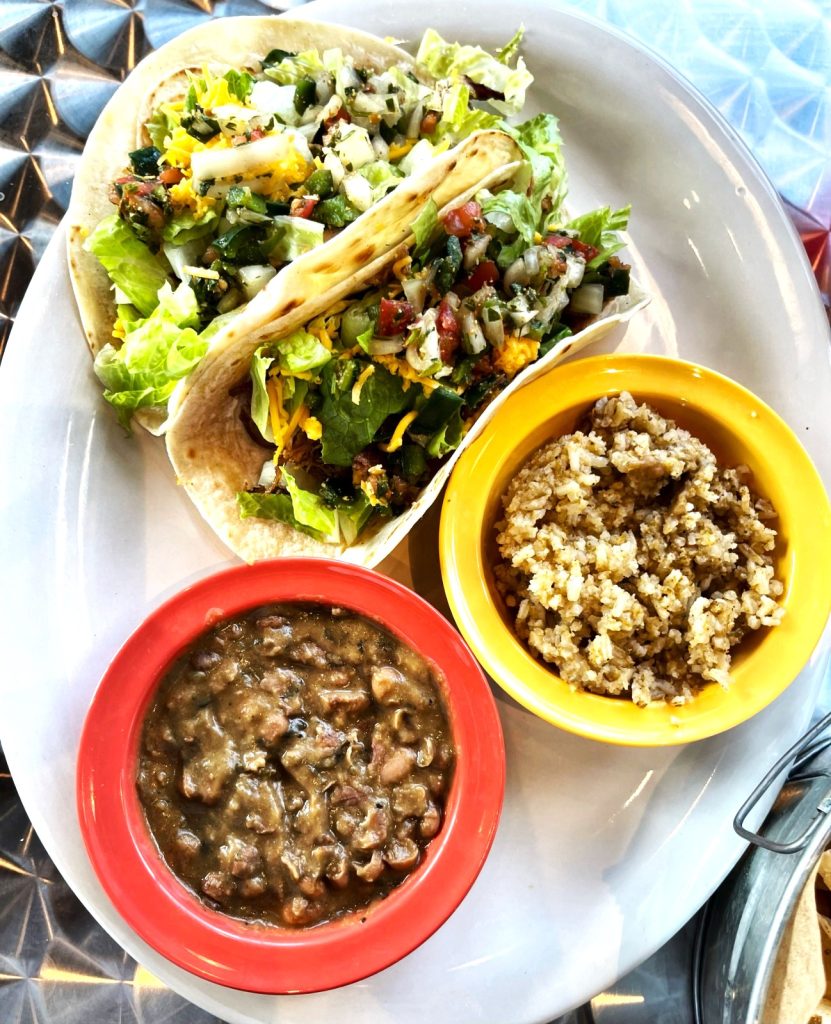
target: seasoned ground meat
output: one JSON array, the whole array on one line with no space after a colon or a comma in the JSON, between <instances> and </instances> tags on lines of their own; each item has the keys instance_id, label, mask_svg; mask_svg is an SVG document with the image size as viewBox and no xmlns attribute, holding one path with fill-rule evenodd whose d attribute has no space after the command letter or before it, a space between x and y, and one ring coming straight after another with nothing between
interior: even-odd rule
<instances>
[{"instance_id":1,"label":"seasoned ground meat","mask_svg":"<svg viewBox=\"0 0 831 1024\"><path fill-rule=\"evenodd\" d=\"M454 763L452 740L435 670L420 656L376 624L346 609L297 604L265 607L217 625L202 636L180 657L163 679L143 726L137 785L151 833L170 868L206 903L233 916L273 925L303 927L334 919L384 896L418 865L428 842L439 830Z\"/></svg>"}]
</instances>

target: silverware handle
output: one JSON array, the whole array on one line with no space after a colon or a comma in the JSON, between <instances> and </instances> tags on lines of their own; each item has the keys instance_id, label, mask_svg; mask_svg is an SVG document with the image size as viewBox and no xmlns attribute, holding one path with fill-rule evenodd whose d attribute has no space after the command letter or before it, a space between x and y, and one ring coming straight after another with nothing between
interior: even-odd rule
<instances>
[{"instance_id":1,"label":"silverware handle","mask_svg":"<svg viewBox=\"0 0 831 1024\"><path fill-rule=\"evenodd\" d=\"M734 818L733 827L737 834L752 844L775 853L787 854L799 852L806 847L821 826L826 816L831 810L831 791L818 803L816 813L801 834L787 842L776 842L743 827L747 817L783 770L793 761L802 764L811 756L831 743L831 736L818 738L831 723L831 711L813 726L778 760L752 792Z\"/></svg>"}]
</instances>

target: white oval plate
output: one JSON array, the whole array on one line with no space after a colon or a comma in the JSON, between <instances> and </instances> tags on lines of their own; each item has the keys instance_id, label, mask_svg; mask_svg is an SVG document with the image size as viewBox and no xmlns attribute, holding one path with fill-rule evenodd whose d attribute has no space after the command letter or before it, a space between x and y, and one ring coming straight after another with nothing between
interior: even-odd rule
<instances>
[{"instance_id":1,"label":"white oval plate","mask_svg":"<svg viewBox=\"0 0 831 1024\"><path fill-rule=\"evenodd\" d=\"M148 436L126 439L99 394L71 298L60 230L46 253L22 308L0 375L0 478L2 485L0 622L5 660L0 679L0 738L24 805L55 864L102 925L142 964L185 996L230 1022L325 1024L345 1017L353 1024L543 1022L592 996L665 942L712 892L742 851L730 821L754 783L804 728L820 684L829 644L823 644L792 688L753 721L719 738L682 748L636 750L600 745L555 730L499 696L508 751L508 788L504 815L489 862L467 899L439 933L399 964L348 989L311 996L271 998L216 987L176 969L138 939L112 908L92 873L82 845L75 813L74 772L79 728L97 682L120 643L148 612L180 587L227 563L229 557L176 486L162 447ZM827 324L801 244L770 187L731 130L659 60L596 23L526 0L510 4L331 0L301 12L414 41L429 24L451 37L501 46L521 20L528 29L523 52L537 77L531 103L560 115L573 185L570 206L576 213L602 203L633 203L631 261L655 300L608 345L682 355L722 370L758 393L788 420L831 481L831 371ZM439 602L434 513L383 567L408 580L408 554L416 587Z\"/></svg>"}]
</instances>

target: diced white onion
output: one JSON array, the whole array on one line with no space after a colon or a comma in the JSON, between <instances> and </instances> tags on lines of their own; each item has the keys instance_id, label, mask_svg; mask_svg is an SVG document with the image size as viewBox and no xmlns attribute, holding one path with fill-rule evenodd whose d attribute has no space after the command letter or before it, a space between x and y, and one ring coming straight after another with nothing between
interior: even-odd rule
<instances>
[{"instance_id":1,"label":"diced white onion","mask_svg":"<svg viewBox=\"0 0 831 1024\"><path fill-rule=\"evenodd\" d=\"M415 106L407 122L405 134L408 139L418 138L420 132L420 128L424 115L424 110L423 103L419 102Z\"/></svg>"},{"instance_id":2,"label":"diced white onion","mask_svg":"<svg viewBox=\"0 0 831 1024\"><path fill-rule=\"evenodd\" d=\"M375 338L370 344L370 351L372 355L393 355L402 351L405 343L403 334L394 337L381 339Z\"/></svg>"},{"instance_id":3,"label":"diced white onion","mask_svg":"<svg viewBox=\"0 0 831 1024\"><path fill-rule=\"evenodd\" d=\"M335 153L330 150L326 154L323 161L323 167L331 173L334 186L339 187L345 175L345 170L342 163Z\"/></svg>"},{"instance_id":4,"label":"diced white onion","mask_svg":"<svg viewBox=\"0 0 831 1024\"><path fill-rule=\"evenodd\" d=\"M572 293L570 301L570 307L573 312L594 315L602 312L603 302L603 284L583 284Z\"/></svg>"},{"instance_id":5,"label":"diced white onion","mask_svg":"<svg viewBox=\"0 0 831 1024\"><path fill-rule=\"evenodd\" d=\"M324 105L329 101L333 94L333 82L330 74L321 74L315 77L316 91L316 99L318 104Z\"/></svg>"},{"instance_id":6,"label":"diced white onion","mask_svg":"<svg viewBox=\"0 0 831 1024\"><path fill-rule=\"evenodd\" d=\"M247 299L251 299L276 275L276 269L270 265L251 265L240 268L237 273L238 278Z\"/></svg>"},{"instance_id":7,"label":"diced white onion","mask_svg":"<svg viewBox=\"0 0 831 1024\"><path fill-rule=\"evenodd\" d=\"M512 263L504 274L503 283L504 288L507 290L514 284L527 285L529 281L528 270L524 259L520 257Z\"/></svg>"},{"instance_id":8,"label":"diced white onion","mask_svg":"<svg viewBox=\"0 0 831 1024\"><path fill-rule=\"evenodd\" d=\"M539 251L537 247L531 247L525 252L523 256L529 280L534 278L538 273L540 268Z\"/></svg>"},{"instance_id":9,"label":"diced white onion","mask_svg":"<svg viewBox=\"0 0 831 1024\"><path fill-rule=\"evenodd\" d=\"M585 272L585 260L580 256L565 253L567 268L563 278L566 288L570 289L578 287L581 283Z\"/></svg>"},{"instance_id":10,"label":"diced white onion","mask_svg":"<svg viewBox=\"0 0 831 1024\"><path fill-rule=\"evenodd\" d=\"M389 146L380 134L372 137L372 145L377 158L380 160L388 161L389 157Z\"/></svg>"},{"instance_id":11,"label":"diced white onion","mask_svg":"<svg viewBox=\"0 0 831 1024\"><path fill-rule=\"evenodd\" d=\"M505 336L503 320L498 316L492 320L488 318L486 310L482 318L482 328L487 341L493 346L499 348L504 344Z\"/></svg>"},{"instance_id":12,"label":"diced white onion","mask_svg":"<svg viewBox=\"0 0 831 1024\"><path fill-rule=\"evenodd\" d=\"M361 174L353 173L345 176L342 183L342 189L350 203L362 212L366 211L373 203L372 189L368 181Z\"/></svg>"},{"instance_id":13,"label":"diced white onion","mask_svg":"<svg viewBox=\"0 0 831 1024\"><path fill-rule=\"evenodd\" d=\"M419 314L422 312L428 289L428 285L425 278L406 278L402 280L402 287L407 300L412 306L415 313Z\"/></svg>"},{"instance_id":14,"label":"diced white onion","mask_svg":"<svg viewBox=\"0 0 831 1024\"><path fill-rule=\"evenodd\" d=\"M342 128L340 136L333 144L334 150L346 169L355 171L376 159L375 153L368 132L358 125L350 124Z\"/></svg>"},{"instance_id":15,"label":"diced white onion","mask_svg":"<svg viewBox=\"0 0 831 1024\"><path fill-rule=\"evenodd\" d=\"M461 318L462 340L466 351L471 354L477 354L483 351L487 345L486 339L473 311L466 307L462 307Z\"/></svg>"},{"instance_id":16,"label":"diced white onion","mask_svg":"<svg viewBox=\"0 0 831 1024\"><path fill-rule=\"evenodd\" d=\"M258 482L258 485L267 488L272 486L276 479L277 467L272 459L270 458L264 462Z\"/></svg>"},{"instance_id":17,"label":"diced white onion","mask_svg":"<svg viewBox=\"0 0 831 1024\"><path fill-rule=\"evenodd\" d=\"M484 234L479 237L474 239L468 243L465 249L463 259L463 265L466 270L472 270L480 260L484 257L491 240L490 235Z\"/></svg>"}]
</instances>

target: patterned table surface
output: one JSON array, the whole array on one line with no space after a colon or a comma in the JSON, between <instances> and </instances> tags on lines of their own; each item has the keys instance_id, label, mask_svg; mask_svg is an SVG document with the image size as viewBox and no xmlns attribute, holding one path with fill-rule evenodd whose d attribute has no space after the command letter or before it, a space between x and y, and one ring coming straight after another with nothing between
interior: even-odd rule
<instances>
[{"instance_id":1,"label":"patterned table surface","mask_svg":"<svg viewBox=\"0 0 831 1024\"><path fill-rule=\"evenodd\" d=\"M0 360L24 290L67 204L72 179L85 136L118 83L143 55L183 30L212 17L283 10L293 4L267 0L0 0ZM802 237L827 307L831 305L831 0L603 0L568 0L564 5L601 18L653 48L693 81L739 132L778 189ZM56 871L31 828L0 753L0 1024L214 1024L216 1019L181 999L129 958L86 913ZM628 978L558 1024L648 1024L690 1024L689 955L691 927Z\"/></svg>"}]
</instances>

